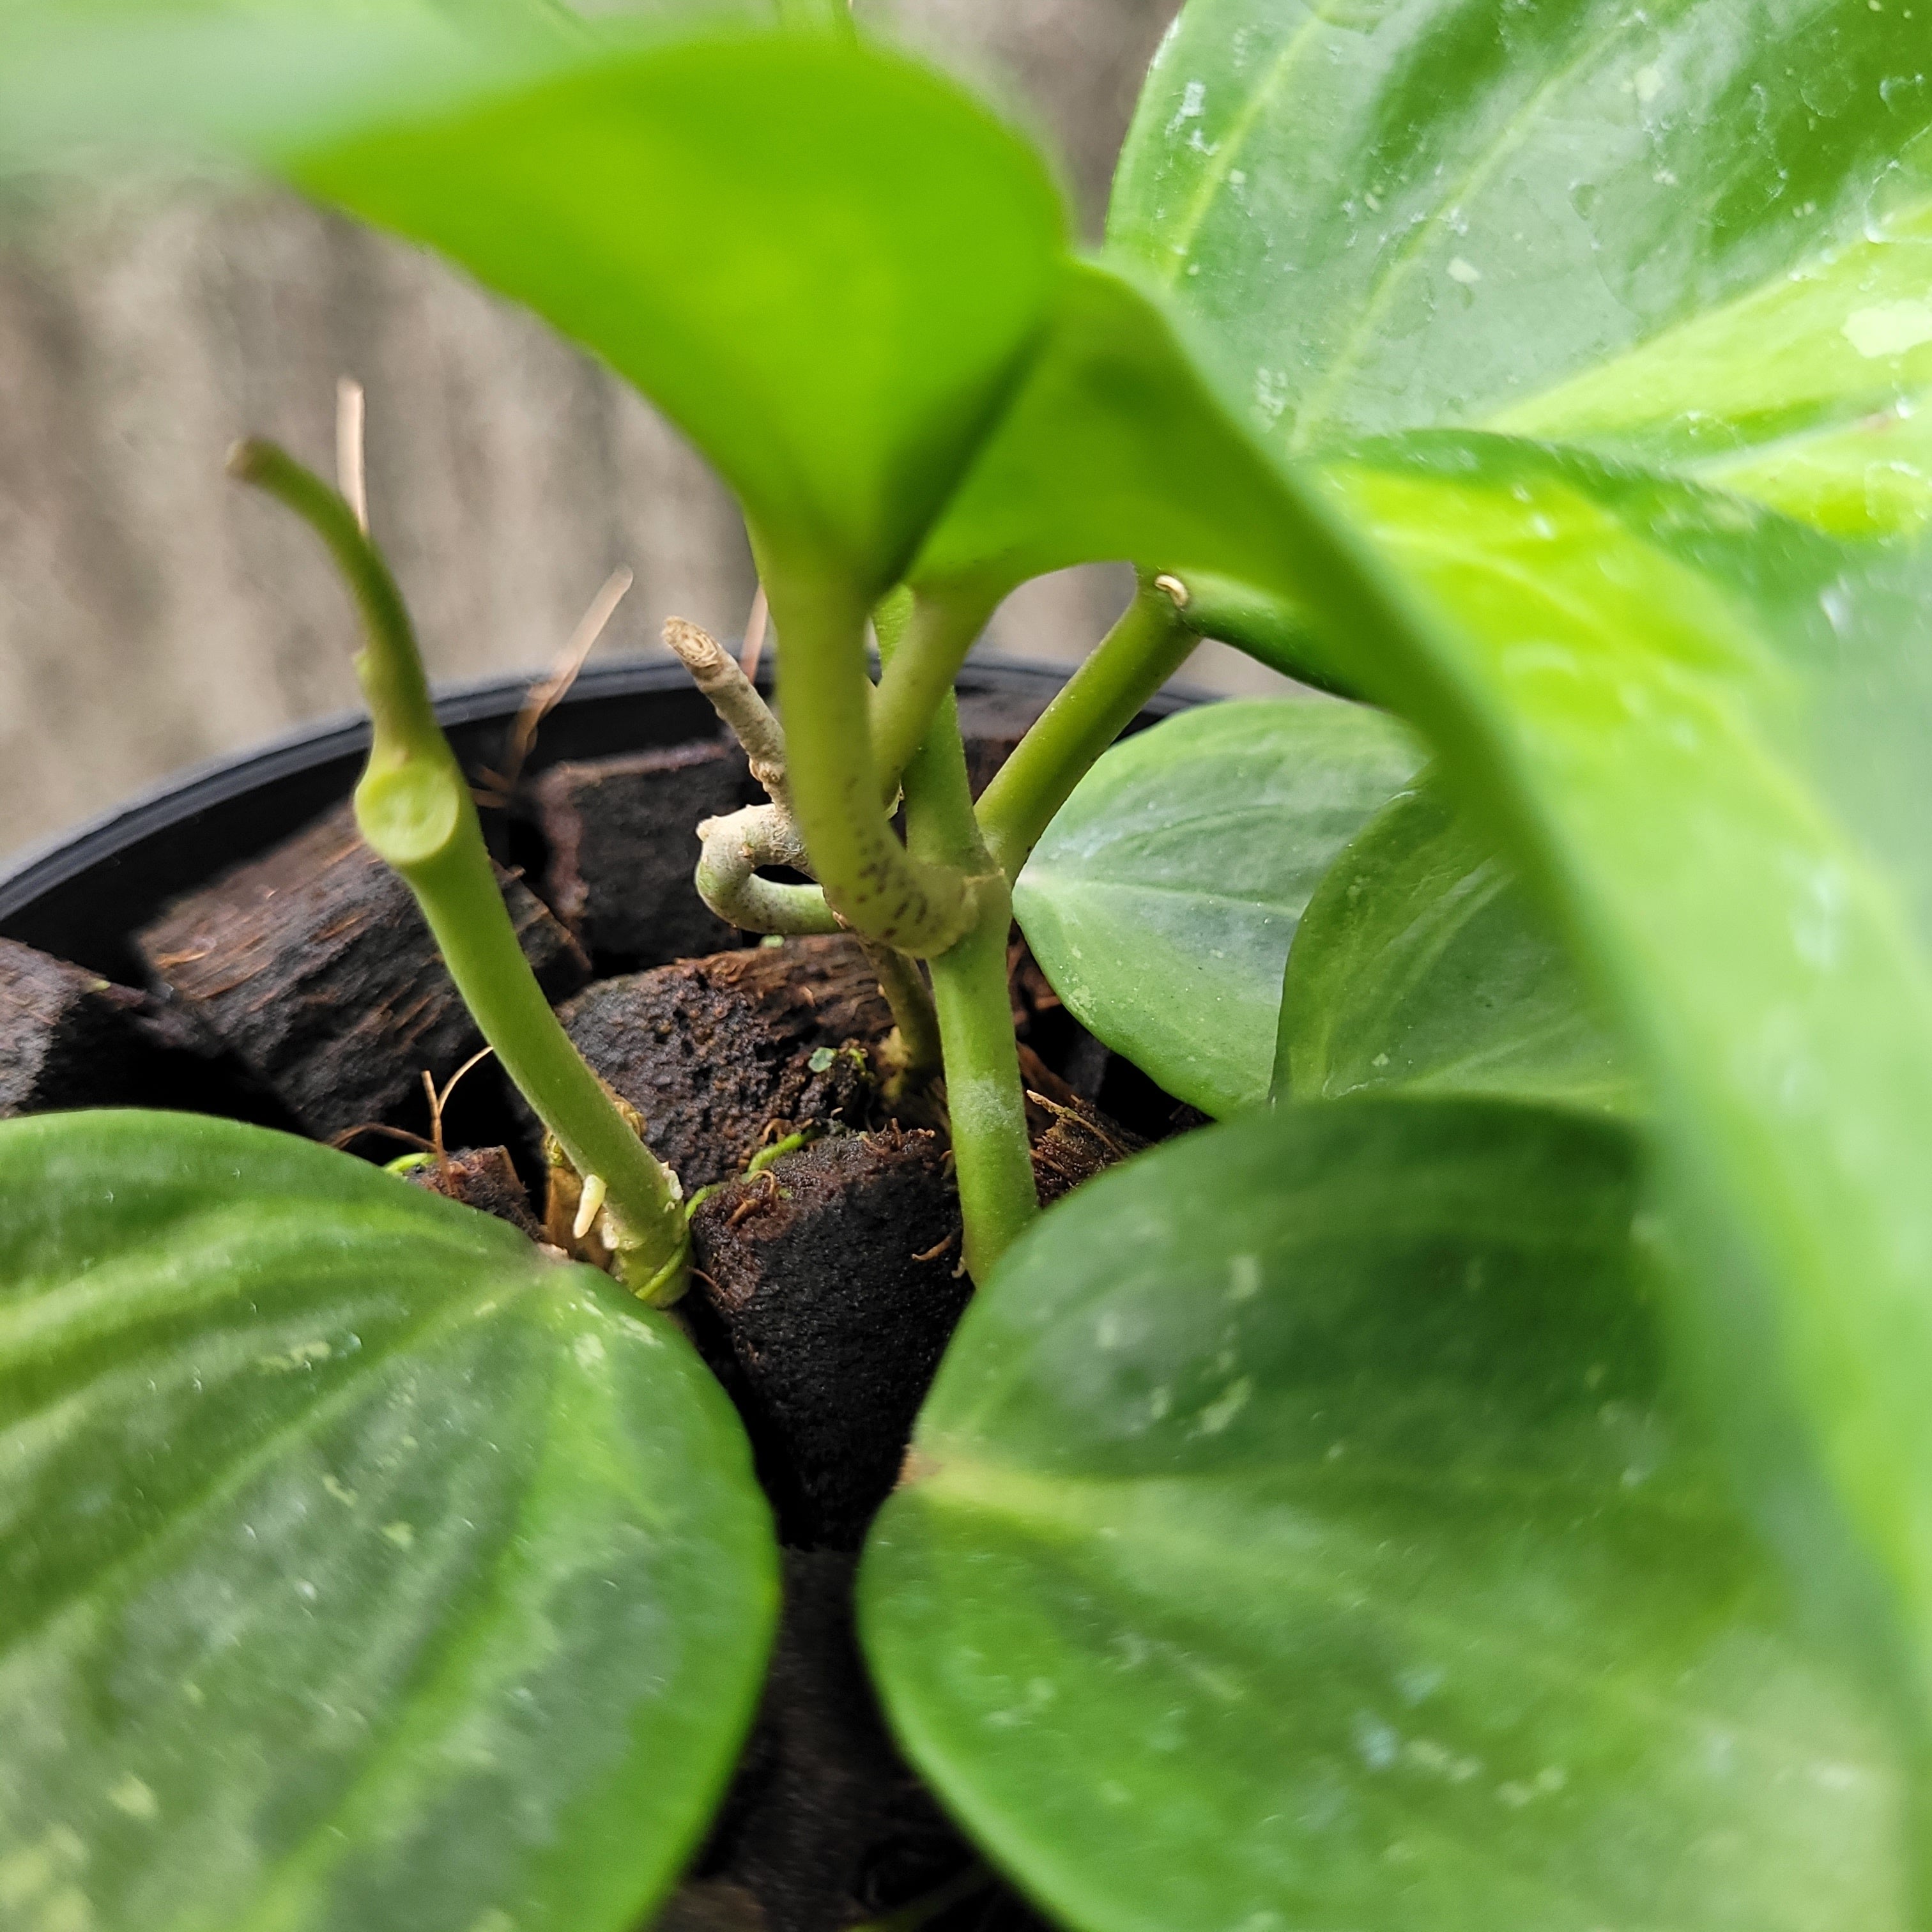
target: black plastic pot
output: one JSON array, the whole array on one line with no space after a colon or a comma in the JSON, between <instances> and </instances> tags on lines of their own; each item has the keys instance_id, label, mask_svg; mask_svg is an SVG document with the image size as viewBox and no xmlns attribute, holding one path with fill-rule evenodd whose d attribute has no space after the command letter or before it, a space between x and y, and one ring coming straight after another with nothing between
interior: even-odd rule
<instances>
[{"instance_id":1,"label":"black plastic pot","mask_svg":"<svg viewBox=\"0 0 1932 1932\"><path fill-rule=\"evenodd\" d=\"M725 1798L710 1846L693 1868L697 1876L752 1882L784 1904L774 1922L819 1924L854 1878L838 1861L857 1859L860 1874L963 1862L970 1852L892 1755L853 1646L848 1604L854 1557L836 1549L788 1556L785 1616L764 1726L747 1750L748 1779ZM133 938L173 899L290 837L351 793L367 752L367 724L347 719L320 724L257 751L205 766L28 856L0 878L0 934L129 985L147 977ZM716 716L675 662L616 663L586 673L543 724L526 770L675 745L716 734ZM521 678L476 685L445 695L437 710L466 767L502 768L506 738L529 689ZM526 1124L499 1085L483 1078L467 1082L452 1127L455 1144L518 1145ZM1064 668L989 658L969 664L958 680L962 696L1044 702L1064 681ZM1109 1059L1099 1099L1115 1120L1150 1137L1167 1130L1174 1103L1126 1062ZM162 1103L292 1126L271 1100L230 1073L190 1070L188 1085ZM1046 1932L1042 1924L1012 1899L972 1908L1019 1932ZM732 1387L730 1346L694 1312L700 1346ZM1201 701L1196 694L1168 691L1142 712L1133 729ZM538 866L542 852L511 852L511 857ZM829 1833L834 1847L829 1863L818 1840Z\"/></svg>"},{"instance_id":2,"label":"black plastic pot","mask_svg":"<svg viewBox=\"0 0 1932 1932\"><path fill-rule=\"evenodd\" d=\"M173 898L285 838L352 791L368 746L367 722L343 718L312 727L259 750L202 766L27 856L0 878L0 934L125 983L139 983L144 974L130 938ZM716 731L716 718L680 664L667 660L614 663L587 670L544 722L526 770L686 742ZM506 735L529 690L528 679L460 687L439 700L438 711L466 767L500 764ZM986 656L968 663L958 680L961 693L1048 696L1065 679L1064 668ZM1174 692L1158 697L1136 723L1149 723L1197 700Z\"/></svg>"}]
</instances>

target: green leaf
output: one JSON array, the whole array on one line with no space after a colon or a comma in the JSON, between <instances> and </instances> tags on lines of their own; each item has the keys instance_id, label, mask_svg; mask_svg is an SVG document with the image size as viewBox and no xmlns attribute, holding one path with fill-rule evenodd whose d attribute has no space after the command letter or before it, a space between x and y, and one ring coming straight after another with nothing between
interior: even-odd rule
<instances>
[{"instance_id":1,"label":"green leaf","mask_svg":"<svg viewBox=\"0 0 1932 1932\"><path fill-rule=\"evenodd\" d=\"M174 159L279 158L302 143L338 136L383 117L441 108L584 57L596 45L587 28L554 0L10 0L4 62L0 62L0 172Z\"/></svg>"},{"instance_id":2,"label":"green leaf","mask_svg":"<svg viewBox=\"0 0 1932 1932\"><path fill-rule=\"evenodd\" d=\"M1726 1500L1721 1470L1666 1395L1656 1324L1640 1288L1628 1143L1605 1123L1502 1104L1401 1100L1285 1109L1184 1138L1090 1184L1042 1219L969 1309L920 1421L907 1484L878 1520L862 1572L862 1630L901 1740L994 1858L1076 1932L1346 1927L1352 1932L1582 1932L1608 1926L1724 1932L1895 1932L1905 1924L1900 1766L1884 1730L1830 1660L1801 1639L1779 1584Z\"/></svg>"},{"instance_id":3,"label":"green leaf","mask_svg":"<svg viewBox=\"0 0 1932 1932\"><path fill-rule=\"evenodd\" d=\"M604 357L678 421L737 490L767 547L882 589L895 580L1023 368L1064 258L1065 215L1040 158L957 88L910 62L838 34L730 32L668 43L632 26L590 28L553 0L404 0L374 9L360 0L32 0L19 7L0 88L0 164L19 167L88 142L123 155L170 147L268 164L325 199L437 248Z\"/></svg>"},{"instance_id":4,"label":"green leaf","mask_svg":"<svg viewBox=\"0 0 1932 1932\"><path fill-rule=\"evenodd\" d=\"M1014 380L1042 323L1064 245L1064 219L1048 174L1030 148L946 82L898 58L822 34L704 39L620 56L476 109L400 127L302 158L292 168L301 184L374 221L433 244L605 358L678 422L737 490L763 542L818 572L847 573L878 594L896 579Z\"/></svg>"},{"instance_id":5,"label":"green leaf","mask_svg":"<svg viewBox=\"0 0 1932 1932\"><path fill-rule=\"evenodd\" d=\"M1279 542L1275 480L1264 456L1222 418L1220 404L1164 311L1120 274L1093 262L1068 262L1058 274L1048 321L1024 378L919 554L908 580L922 590L998 597L1022 581L1076 562L1129 556L1198 566L1251 555Z\"/></svg>"},{"instance_id":6,"label":"green leaf","mask_svg":"<svg viewBox=\"0 0 1932 1932\"><path fill-rule=\"evenodd\" d=\"M1461 796L1480 805L1602 992L1657 1109L1658 1130L1690 1261L1674 1307L1690 1364L1766 1517L1812 1585L1844 1596L1870 1587L1858 1565L1874 1564L1903 1646L1892 1658L1923 1680L1932 1656L1932 1418L1922 1394L1932 1364L1932 1316L1921 1257L1932 1252L1932 1202L1922 1171L1932 1138L1932 878L1922 773L1930 718L1920 641L1932 555L1850 560L1835 545L1768 514L1677 493L1494 439L1456 451L1391 452L1330 472L1336 495L1436 608L1384 638L1378 696L1406 701Z\"/></svg>"},{"instance_id":7,"label":"green leaf","mask_svg":"<svg viewBox=\"0 0 1932 1932\"><path fill-rule=\"evenodd\" d=\"M1485 1094L1628 1112L1640 1103L1634 1078L1547 918L1493 846L1453 804L1439 781L1427 773L1363 826L1317 886L1295 932L1284 982L1274 1084L1277 1094L1312 1100L1394 1084L1439 1094Z\"/></svg>"},{"instance_id":8,"label":"green leaf","mask_svg":"<svg viewBox=\"0 0 1932 1932\"><path fill-rule=\"evenodd\" d=\"M1076 1019L1178 1098L1218 1117L1266 1098L1281 1004L1283 967L1302 908L1339 849L1412 773L1420 758L1412 739L1388 717L1356 705L1289 699L1234 701L1180 714L1120 743L1099 760L1057 816L1014 886L1014 910L1037 960Z\"/></svg>"},{"instance_id":9,"label":"green leaf","mask_svg":"<svg viewBox=\"0 0 1932 1932\"><path fill-rule=\"evenodd\" d=\"M1110 242L1212 323L1256 424L1282 449L1313 450L1358 434L1433 424L1484 425L1683 467L1841 530L1896 529L1932 516L1932 28L1920 10L1864 0L1780 0L1741 18L1732 0L1694 0L1660 12L1605 0L1570 0L1500 12L1486 0L1191 0L1158 57L1123 154L1109 219Z\"/></svg>"},{"instance_id":10,"label":"green leaf","mask_svg":"<svg viewBox=\"0 0 1932 1932\"><path fill-rule=\"evenodd\" d=\"M189 1115L105 1112L0 1124L0 1918L26 1932L619 1932L667 1892L705 1828L752 1712L775 1613L775 1548L736 1418L681 1333L590 1270L551 1262L512 1229L326 1149L262 1130Z\"/></svg>"},{"instance_id":11,"label":"green leaf","mask_svg":"<svg viewBox=\"0 0 1932 1932\"><path fill-rule=\"evenodd\" d=\"M1225 593L1215 600L1222 630L1274 667L1328 689L1349 689L1334 657L1306 623L1282 616L1282 558L1320 571L1305 525L1315 512L1306 504L1284 506L1282 477L1222 405L1168 310L1120 274L1095 264L1072 262L1060 271L1046 328L1021 382L911 566L908 580L934 600L989 612L1012 588L1033 577L1083 562L1130 559L1147 569L1184 574L1190 586L1221 574L1260 574L1268 591L1216 585L1246 593L1234 610Z\"/></svg>"},{"instance_id":12,"label":"green leaf","mask_svg":"<svg viewBox=\"0 0 1932 1932\"><path fill-rule=\"evenodd\" d=\"M1582 0L1498 14L1467 0L1286 9L1195 0L1160 58L1116 182L1113 246L1167 282L1197 320L1272 448L1324 452L1336 504L1382 554L1390 621L1352 653L1358 688L1417 723L1598 988L1657 1109L1665 1182L1690 1250L1673 1320L1740 1475L1810 1586L1840 1598L1888 1599L1894 1670L1932 1677L1931 1307L1922 1292L1932 1209L1921 1170L1932 1136L1932 998L1922 782L1929 712L1912 681L1926 563L1859 559L1746 506L1480 434L1418 448L1337 454L1339 441L1403 424L1498 422L1754 486L1750 464L1785 465L1778 500L1834 523L1891 529L1923 513L1923 479L1847 454L1851 429L1883 408L1903 416L1926 375L1912 334L1932 100L1916 77L1932 26L1848 0L1795 0L1739 21L1724 0L1694 0L1664 16ZM1354 620L1330 586L1276 583L1335 643ZM1801 476L1818 450L1835 481L1810 495Z\"/></svg>"}]
</instances>

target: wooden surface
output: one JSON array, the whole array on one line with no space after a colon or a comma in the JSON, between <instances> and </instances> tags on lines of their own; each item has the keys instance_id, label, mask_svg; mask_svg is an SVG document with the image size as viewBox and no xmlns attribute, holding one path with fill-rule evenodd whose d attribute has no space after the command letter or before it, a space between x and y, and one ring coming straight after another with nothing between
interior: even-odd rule
<instances>
[{"instance_id":1,"label":"wooden surface","mask_svg":"<svg viewBox=\"0 0 1932 1932\"><path fill-rule=\"evenodd\" d=\"M698 460L634 394L536 323L420 253L263 188L165 194L137 190L0 210L0 858L97 813L180 768L353 705L352 620L310 538L282 512L224 478L223 452L242 434L267 433L325 467L331 460L334 380L350 372L368 386L371 513L416 613L433 676L459 680L544 666L608 572L621 562L637 578L600 651L654 651L662 619L674 612L730 637L742 626L753 584L743 532L729 500ZM1090 230L1139 79L1172 0L864 0L860 10L986 88L1060 153ZM1069 661L1091 646L1125 596L1118 569L1071 573L1027 587L994 620L990 646ZM1190 669L1225 683L1226 653ZM1245 667L1234 688L1267 682Z\"/></svg>"}]
</instances>

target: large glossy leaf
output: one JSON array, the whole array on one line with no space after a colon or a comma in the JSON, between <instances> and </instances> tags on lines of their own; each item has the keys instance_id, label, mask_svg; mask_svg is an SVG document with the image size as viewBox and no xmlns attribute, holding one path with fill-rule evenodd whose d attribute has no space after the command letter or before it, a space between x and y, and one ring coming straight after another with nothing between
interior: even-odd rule
<instances>
[{"instance_id":1,"label":"large glossy leaf","mask_svg":"<svg viewBox=\"0 0 1932 1932\"><path fill-rule=\"evenodd\" d=\"M704 38L629 54L449 118L423 120L301 159L294 170L304 184L373 220L434 244L605 357L680 422L737 490L765 542L882 589L891 583L961 471L1042 323L1063 243L1064 217L1045 168L1019 140L946 82L901 59L830 34Z\"/></svg>"},{"instance_id":2,"label":"large glossy leaf","mask_svg":"<svg viewBox=\"0 0 1932 1932\"><path fill-rule=\"evenodd\" d=\"M1180 714L1117 746L1095 764L1053 822L1015 885L1014 909L1036 958L1076 1018L1178 1097L1217 1117L1265 1098L1270 1078L1286 959L1304 906L1339 849L1413 772L1420 756L1412 736L1384 715L1356 705L1293 699L1235 701Z\"/></svg>"},{"instance_id":3,"label":"large glossy leaf","mask_svg":"<svg viewBox=\"0 0 1932 1932\"><path fill-rule=\"evenodd\" d=\"M1288 0L1191 0L1158 58L1124 151L1109 218L1110 242L1214 322L1258 427L1281 448L1308 450L1360 433L1438 424L1486 424L1695 468L1840 529L1890 528L1932 514L1932 454L1918 408L1932 384L1932 16L1888 0L1690 0L1660 10L1593 0L1498 8L1489 0L1372 0L1340 6Z\"/></svg>"},{"instance_id":4,"label":"large glossy leaf","mask_svg":"<svg viewBox=\"0 0 1932 1932\"><path fill-rule=\"evenodd\" d=\"M1932 1427L1919 1393L1932 1366L1932 1200L1920 1176L1932 1134L1932 958L1927 952L1924 805L1902 774L1924 764L1923 561L1858 561L1772 518L1480 436L1420 455L1332 458L1336 500L1428 602L1403 608L1354 664L1365 689L1425 729L1454 788L1498 832L1607 1004L1652 1094L1692 1258L1676 1309L1740 1472L1809 1582L1856 1596L1866 1580L1840 1538L1845 1521L1881 1576L1922 1687L1932 1656ZM1814 442L1852 488L1778 493L1798 508L1864 500L1880 528L1912 520L1918 486L1904 470L1876 480L1843 439L1922 380L1912 293L1931 104L1918 80L1932 19L1834 0L1619 10L1586 0L1503 11L1457 0L1287 10L1195 0L1162 55L1117 183L1114 245L1156 274L1216 339L1251 416L1279 452L1400 423L1503 422L1744 481L1753 460L1802 470ZM1306 586L1298 601L1333 633L1328 590Z\"/></svg>"},{"instance_id":5,"label":"large glossy leaf","mask_svg":"<svg viewBox=\"0 0 1932 1932\"><path fill-rule=\"evenodd\" d=\"M1666 1395L1654 1321L1637 1284L1628 1144L1605 1125L1502 1105L1401 1100L1286 1108L1186 1138L1092 1184L1045 1218L969 1310L920 1422L910 1474L876 1527L862 1576L862 1628L901 1738L997 1858L1076 1932L1350 1928L1350 1932L1584 1932L1612 1926L1691 1932L1898 1932L1906 1859L1898 1763L1871 1712L1798 1633L1779 1583L1726 1502L1721 1471Z\"/></svg>"},{"instance_id":6,"label":"large glossy leaf","mask_svg":"<svg viewBox=\"0 0 1932 1932\"><path fill-rule=\"evenodd\" d=\"M1446 620L1390 633L1382 674L1437 745L1452 782L1499 825L1610 1006L1658 1110L1693 1258L1679 1311L1712 1400L1728 1416L1739 1471L1814 1584L1854 1589L1831 1519L1842 1510L1888 1581L1904 1642L1922 1673L1932 1647L1932 1420L1921 1396L1932 1354L1923 1258L1932 1251L1932 1197L1920 1183L1932 1132L1932 981L1924 800L1904 775L1923 766L1928 713L1921 639L1930 560L1917 555L1855 568L1832 545L1795 526L1679 498L1500 442L1336 469L1334 486Z\"/></svg>"},{"instance_id":7,"label":"large glossy leaf","mask_svg":"<svg viewBox=\"0 0 1932 1932\"><path fill-rule=\"evenodd\" d=\"M776 1552L736 1418L683 1336L590 1270L549 1261L514 1230L325 1149L260 1130L190 1116L107 1112L0 1124L0 1920L23 1931L619 1932L664 1892L706 1823L752 1712L774 1613Z\"/></svg>"},{"instance_id":8,"label":"large glossy leaf","mask_svg":"<svg viewBox=\"0 0 1932 1932\"><path fill-rule=\"evenodd\" d=\"M1456 811L1441 783L1427 773L1363 826L1318 886L1295 932L1282 990L1274 1088L1277 1096L1330 1098L1385 1085L1442 1094L1490 1094L1627 1112L1638 1104L1635 1078L1543 910L1467 814Z\"/></svg>"}]
</instances>

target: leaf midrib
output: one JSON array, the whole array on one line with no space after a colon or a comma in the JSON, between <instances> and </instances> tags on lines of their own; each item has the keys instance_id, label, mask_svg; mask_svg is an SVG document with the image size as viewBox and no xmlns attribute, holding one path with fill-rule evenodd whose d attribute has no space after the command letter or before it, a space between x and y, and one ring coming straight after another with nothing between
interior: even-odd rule
<instances>
[{"instance_id":1,"label":"leaf midrib","mask_svg":"<svg viewBox=\"0 0 1932 1932\"><path fill-rule=\"evenodd\" d=\"M1609 31L1587 41L1575 56L1548 77L1490 138L1465 172L1427 213L1418 220L1376 284L1317 382L1296 406L1289 450L1299 455L1310 448L1314 428L1328 421L1330 406L1342 382L1354 372L1370 341L1378 331L1397 288L1412 272L1447 214L1478 192L1540 119L1548 103L1634 29L1652 30L1682 10L1681 4L1656 15L1640 8L1618 16Z\"/></svg>"},{"instance_id":2,"label":"leaf midrib","mask_svg":"<svg viewBox=\"0 0 1932 1932\"><path fill-rule=\"evenodd\" d=\"M1320 5L1308 4L1306 19L1278 52L1264 80L1222 136L1197 186L1178 230L1175 239L1162 256L1156 272L1170 289L1178 283L1180 270L1212 204L1267 109L1322 28L1330 24Z\"/></svg>"},{"instance_id":3,"label":"leaf midrib","mask_svg":"<svg viewBox=\"0 0 1932 1932\"><path fill-rule=\"evenodd\" d=\"M1256 894L1238 894L1205 890L1194 886L1147 880L1110 878L1104 874L1057 874L1051 863L1042 868L1043 879L1054 882L1054 898L1060 901L1101 896L1136 895L1175 898L1246 910L1262 908L1292 918L1298 918L1306 902L1268 898Z\"/></svg>"},{"instance_id":4,"label":"leaf midrib","mask_svg":"<svg viewBox=\"0 0 1932 1932\"><path fill-rule=\"evenodd\" d=\"M316 1883L334 1862L322 1855L332 1833L345 1850L353 1846L354 1834L342 1832L339 1822L359 1808L365 1810L398 1764L413 1759L424 1738L446 1733L450 1727L451 1687L460 1687L505 1612L506 1576L527 1545L532 1503L539 1486L533 1473L518 1485L514 1522L497 1535L488 1582L478 1592L469 1612L458 1620L457 1633L436 1646L432 1663L396 1695L400 1714L375 1748L364 1756L322 1815L314 1820L298 1840L278 1858L257 1903L232 1929L238 1932L288 1932L285 1910L291 1896ZM550 1451L560 1416L555 1387L562 1370L562 1352L551 1353L542 1407L546 1425L538 1461Z\"/></svg>"},{"instance_id":5,"label":"leaf midrib","mask_svg":"<svg viewBox=\"0 0 1932 1932\"><path fill-rule=\"evenodd\" d=\"M373 1375L404 1351L479 1315L482 1302L492 1301L491 1315L500 1311L506 1298L533 1293L539 1284L533 1274L519 1283L492 1283L490 1292L443 1305L420 1320L394 1332L386 1347L360 1352L328 1393L277 1424L248 1453L220 1466L206 1484L189 1492L179 1505L157 1520L115 1559L90 1571L72 1588L37 1604L27 1619L0 1632L0 1659L4 1659L98 1597L106 1599L118 1593L121 1580L188 1533L209 1509L240 1491L274 1459L287 1441L327 1424L354 1403Z\"/></svg>"},{"instance_id":6,"label":"leaf midrib","mask_svg":"<svg viewBox=\"0 0 1932 1932\"><path fill-rule=\"evenodd\" d=\"M1050 1508L1040 1512L1014 1505L1017 1490L1050 1490L1057 1486L1008 1466L941 1456L941 1470L914 1485L910 1494L974 1516L999 1517L1034 1534L1048 1528L1064 1534L1052 1546L1077 1561L1106 1555L1096 1549L1093 1522L1074 1512ZM1519 1666L1567 1693L1576 1693L1579 1682L1573 1659L1534 1649L1520 1623L1503 1629L1436 1616L1414 1600L1377 1606L1376 1614L1437 1641L1467 1648L1472 1641L1490 1639L1492 1651L1506 1654ZM1681 1727L1696 1718L1777 1746L1781 1756L1791 1754L1778 1734L1739 1723L1732 1714L1692 1705L1678 1694L1668 1698L1630 1689L1606 1678L1595 1681L1596 1695L1621 1698L1630 1708L1654 1714ZM1184 1539L1184 1566L1198 1575L1238 1567L1222 1538ZM1302 1580L1297 1587L1345 1612L1360 1609L1359 1596L1313 1577ZM1114 1587L1166 1602L1109 1564L1106 1573ZM1708 1521L1707 1510L1661 1511L1647 1498L1644 1506L1666 1520ZM1094 1486L1142 1486L1150 1478L1078 1478ZM1162 1483L1191 1486L1202 1478L1159 1478ZM960 1477L969 1469L974 1477L969 1490ZM1600 1498L1601 1485L1592 1485L1590 1496ZM1327 1519L1311 1510L1316 1521L1327 1528Z\"/></svg>"}]
</instances>

